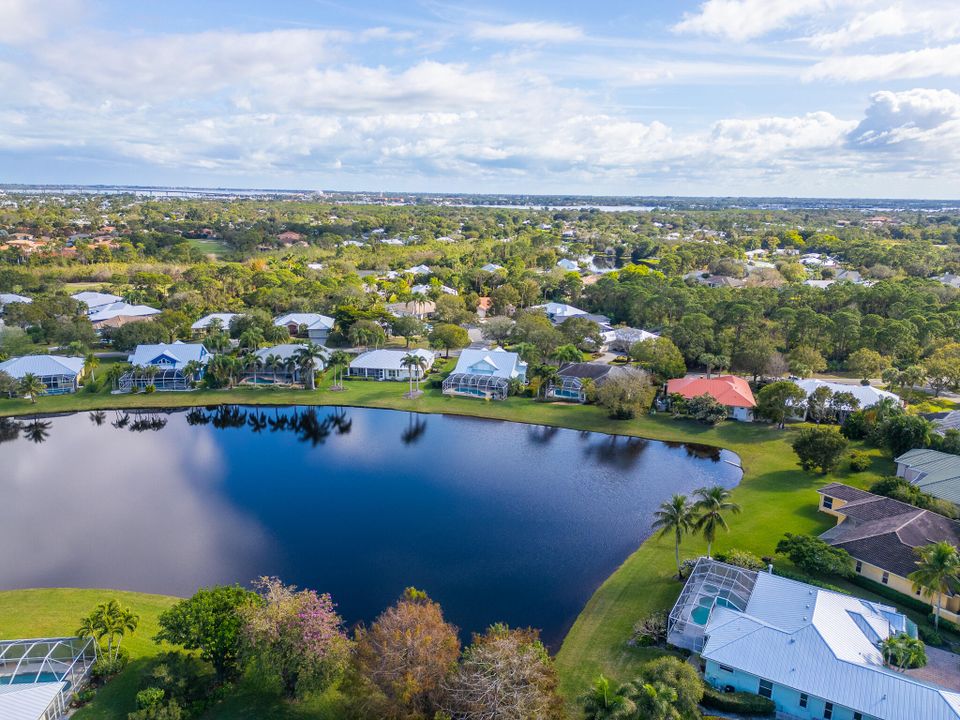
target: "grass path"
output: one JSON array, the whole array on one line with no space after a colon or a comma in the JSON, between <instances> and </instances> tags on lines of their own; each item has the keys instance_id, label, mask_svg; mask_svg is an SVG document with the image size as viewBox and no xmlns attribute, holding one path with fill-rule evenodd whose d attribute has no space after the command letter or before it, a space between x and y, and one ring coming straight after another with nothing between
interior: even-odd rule
<instances>
[{"instance_id":1,"label":"grass path","mask_svg":"<svg viewBox=\"0 0 960 720\"><path fill-rule=\"evenodd\" d=\"M825 478L800 471L789 443L796 429L780 431L767 426L728 422L714 428L655 415L628 421L613 421L595 406L536 403L524 398L510 398L502 403L444 397L435 388L413 401L402 398L406 384L353 381L343 393L330 391L326 382L316 392L257 388L195 392L122 395L80 393L75 395L41 398L35 406L24 400L0 400L0 415L67 412L84 410L143 407L164 408L231 403L274 405L336 405L385 408L422 412L458 414L645 437L669 441L702 443L727 448L740 456L744 470L743 480L733 493L744 512L730 520L731 532L717 539L717 551L734 546L768 556L784 532L819 532L830 526L832 520L817 512L816 489L826 482L838 479L861 487L892 471L892 463L874 450L867 450L874 462L867 472L852 474L842 471ZM557 657L562 689L569 701L576 697L600 671L619 681L630 679L651 653L626 646L633 623L651 611L670 606L678 594L672 543L654 537L645 542L594 594L568 634ZM681 547L684 558L702 554L706 546L696 538L688 538ZM13 610L0 602L0 637L10 634L3 620ZM39 608L46 593L62 591L27 591L39 593L33 597ZM108 715L83 714L79 720ZM72 627L62 627L56 632L68 632Z\"/></svg>"}]
</instances>

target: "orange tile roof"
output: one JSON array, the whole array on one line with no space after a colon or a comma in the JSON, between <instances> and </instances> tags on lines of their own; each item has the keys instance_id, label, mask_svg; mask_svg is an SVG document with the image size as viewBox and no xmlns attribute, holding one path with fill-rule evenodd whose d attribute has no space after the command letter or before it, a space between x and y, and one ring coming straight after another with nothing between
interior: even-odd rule
<instances>
[{"instance_id":1,"label":"orange tile roof","mask_svg":"<svg viewBox=\"0 0 960 720\"><path fill-rule=\"evenodd\" d=\"M710 378L702 377L687 377L669 380L667 384L667 394L677 393L688 399L706 394L710 395L723 405L730 407L740 407L751 408L756 406L753 394L746 380L736 376L727 375Z\"/></svg>"}]
</instances>

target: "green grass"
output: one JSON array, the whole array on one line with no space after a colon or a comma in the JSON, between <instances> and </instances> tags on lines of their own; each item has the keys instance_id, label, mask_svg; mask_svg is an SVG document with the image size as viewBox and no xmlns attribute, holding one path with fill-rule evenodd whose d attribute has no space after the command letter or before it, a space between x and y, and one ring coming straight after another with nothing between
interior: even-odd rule
<instances>
[{"instance_id":1,"label":"green grass","mask_svg":"<svg viewBox=\"0 0 960 720\"><path fill-rule=\"evenodd\" d=\"M228 250L227 246L219 240L205 239L196 238L198 239L190 239L186 242L193 248L203 253L208 254L219 255Z\"/></svg>"},{"instance_id":2,"label":"green grass","mask_svg":"<svg viewBox=\"0 0 960 720\"><path fill-rule=\"evenodd\" d=\"M469 415L682 442L695 442L727 448L740 456L744 470L743 482L734 490L734 500L743 507L743 513L730 519L731 532L714 543L717 550L736 547L769 556L784 531L820 533L832 524L832 519L818 512L816 489L829 481L839 480L862 487L893 470L892 463L873 449L862 448L874 461L867 472L852 474L843 469L827 477L801 472L789 444L797 427L781 431L765 425L728 422L714 428L674 419L662 414L626 421L611 420L596 406L538 403L524 397L498 402L446 397L433 388L414 401L403 398L407 383L347 382L344 392L329 391L326 381L317 392L255 388L245 389L128 395L88 394L43 398L35 405L23 400L0 400L0 415L130 407L173 407L222 403L344 405ZM579 695L600 671L617 681L630 680L642 663L657 655L655 651L627 647L633 623L651 611L669 607L679 593L671 540L653 537L644 543L594 594L568 634L557 657L562 690L569 701ZM276 711L279 717L324 717L308 703ZM704 544L696 538L686 538L682 547L683 558L703 554ZM241 693L227 702L214 717L243 717L238 708L231 716L227 710L244 705ZM262 702L277 703L264 695Z\"/></svg>"}]
</instances>

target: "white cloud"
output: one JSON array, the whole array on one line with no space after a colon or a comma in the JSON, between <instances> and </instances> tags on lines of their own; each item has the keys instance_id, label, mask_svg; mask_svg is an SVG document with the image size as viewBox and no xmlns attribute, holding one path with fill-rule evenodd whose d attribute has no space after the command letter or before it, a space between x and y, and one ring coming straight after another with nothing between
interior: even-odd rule
<instances>
[{"instance_id":1,"label":"white cloud","mask_svg":"<svg viewBox=\"0 0 960 720\"><path fill-rule=\"evenodd\" d=\"M500 25L483 23L475 25L469 34L475 39L514 43L559 43L576 41L583 37L583 30L577 26L540 21L542 22L520 22Z\"/></svg>"},{"instance_id":2,"label":"white cloud","mask_svg":"<svg viewBox=\"0 0 960 720\"><path fill-rule=\"evenodd\" d=\"M960 37L960 20L955 3L937 5L928 0L914 2L902 2L859 12L837 30L815 34L807 39L813 46L822 49L836 49L869 42L881 38L901 37L922 33L924 40L947 41Z\"/></svg>"},{"instance_id":3,"label":"white cloud","mask_svg":"<svg viewBox=\"0 0 960 720\"><path fill-rule=\"evenodd\" d=\"M898 153L907 157L908 162L934 161L939 162L960 157L960 95L950 90L918 89L901 92L882 91L873 94L864 118L850 134L848 143L859 151Z\"/></svg>"},{"instance_id":4,"label":"white cloud","mask_svg":"<svg viewBox=\"0 0 960 720\"><path fill-rule=\"evenodd\" d=\"M683 19L672 28L679 33L693 33L718 36L737 41L749 40L782 28L797 18L821 12L836 4L830 0L706 0L695 13L684 13Z\"/></svg>"},{"instance_id":5,"label":"white cloud","mask_svg":"<svg viewBox=\"0 0 960 720\"><path fill-rule=\"evenodd\" d=\"M0 0L0 43L15 45L27 44L43 39L52 28L64 25L76 18L80 10L79 0L16 0Z\"/></svg>"},{"instance_id":6,"label":"white cloud","mask_svg":"<svg viewBox=\"0 0 960 720\"><path fill-rule=\"evenodd\" d=\"M946 46L892 53L851 55L829 58L817 63L804 73L803 77L806 81L829 80L843 82L859 82L873 80L913 79L937 76L952 77L960 76L960 43Z\"/></svg>"}]
</instances>

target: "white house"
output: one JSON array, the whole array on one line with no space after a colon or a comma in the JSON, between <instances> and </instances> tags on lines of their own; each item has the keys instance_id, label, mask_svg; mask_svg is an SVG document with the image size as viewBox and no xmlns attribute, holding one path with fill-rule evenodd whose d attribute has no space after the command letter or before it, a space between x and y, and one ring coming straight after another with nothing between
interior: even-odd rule
<instances>
[{"instance_id":1,"label":"white house","mask_svg":"<svg viewBox=\"0 0 960 720\"><path fill-rule=\"evenodd\" d=\"M897 672L887 667L878 644L890 637L905 633L916 638L916 626L893 607L805 584L766 572L753 572L701 557L668 618L668 642L698 652L705 665L704 680L717 689L747 692L771 699L779 716L800 720L957 720L960 716L960 692L933 683L934 674L914 671Z\"/></svg>"},{"instance_id":2,"label":"white house","mask_svg":"<svg viewBox=\"0 0 960 720\"><path fill-rule=\"evenodd\" d=\"M0 310L1 312L6 305L17 303L29 304L32 303L32 299L28 297L13 293L0 293Z\"/></svg>"},{"instance_id":3,"label":"white house","mask_svg":"<svg viewBox=\"0 0 960 720\"><path fill-rule=\"evenodd\" d=\"M493 273L503 269L503 266L493 263L488 263L480 268L480 269L486 272Z\"/></svg>"},{"instance_id":4,"label":"white house","mask_svg":"<svg viewBox=\"0 0 960 720\"><path fill-rule=\"evenodd\" d=\"M122 302L123 298L112 294L89 291L83 291L72 295L71 297L87 306L88 314L92 314L102 308L117 303Z\"/></svg>"},{"instance_id":5,"label":"white house","mask_svg":"<svg viewBox=\"0 0 960 720\"><path fill-rule=\"evenodd\" d=\"M428 295L432 289L432 285L422 284L416 284L411 287L411 293L415 295L419 294L422 295ZM438 289L439 289L441 293L450 295L457 296L458 292L454 289L444 285L440 285Z\"/></svg>"},{"instance_id":6,"label":"white house","mask_svg":"<svg viewBox=\"0 0 960 720\"><path fill-rule=\"evenodd\" d=\"M135 305L120 301L99 307L89 314L89 319L95 328L112 327L118 327L130 322L140 321L160 314L161 310L145 305Z\"/></svg>"},{"instance_id":7,"label":"white house","mask_svg":"<svg viewBox=\"0 0 960 720\"><path fill-rule=\"evenodd\" d=\"M348 376L355 377L373 379L380 381L401 381L409 380L411 376L411 369L403 366L403 358L409 354L420 356L426 361L427 365L422 371L414 369L414 378L418 375L422 377L429 371L435 360L435 354L429 350L424 349L404 350L378 349L368 351L356 357L350 364L348 371Z\"/></svg>"},{"instance_id":8,"label":"white house","mask_svg":"<svg viewBox=\"0 0 960 720\"><path fill-rule=\"evenodd\" d=\"M190 326L194 332L207 330L214 321L218 321L223 329L229 329L231 321L239 314L236 313L211 313L201 318Z\"/></svg>"},{"instance_id":9,"label":"white house","mask_svg":"<svg viewBox=\"0 0 960 720\"><path fill-rule=\"evenodd\" d=\"M297 352L306 346L302 344L292 343L285 343L259 349L252 354L259 362L257 367L249 366L240 377L242 381L259 384L298 384L302 382L301 370L296 361ZM319 370L325 366L325 358L329 358L330 350L323 346L324 359L318 359L314 361L314 367Z\"/></svg>"},{"instance_id":10,"label":"white house","mask_svg":"<svg viewBox=\"0 0 960 720\"><path fill-rule=\"evenodd\" d=\"M576 272L580 270L578 263L574 261L567 259L562 259L557 262L557 267L567 272Z\"/></svg>"},{"instance_id":11,"label":"white house","mask_svg":"<svg viewBox=\"0 0 960 720\"><path fill-rule=\"evenodd\" d=\"M603 341L610 351L617 352L628 352L635 343L653 339L658 339L660 336L642 329L627 327L617 327L602 333L601 334Z\"/></svg>"},{"instance_id":12,"label":"white house","mask_svg":"<svg viewBox=\"0 0 960 720\"><path fill-rule=\"evenodd\" d=\"M455 369L443 382L443 394L456 395L489 399L503 399L508 396L510 381L526 382L527 363L523 362L517 353L506 351L499 347L494 349L470 348L462 350Z\"/></svg>"},{"instance_id":13,"label":"white house","mask_svg":"<svg viewBox=\"0 0 960 720\"><path fill-rule=\"evenodd\" d=\"M553 324L558 324L571 317L589 314L585 311L567 304L555 302L550 302L545 304L534 306L530 309L542 309Z\"/></svg>"},{"instance_id":14,"label":"white house","mask_svg":"<svg viewBox=\"0 0 960 720\"><path fill-rule=\"evenodd\" d=\"M826 387L833 393L850 393L858 400L857 409L863 409L873 406L883 399L888 398L893 400L899 405L903 404L901 398L894 393L876 388L872 386L866 386L859 384L847 384L820 380L811 378L794 381L797 386L801 388L808 398L816 390L821 387ZM841 408L841 412L852 412L855 408L846 406ZM803 417L806 413L805 408L803 412L795 413L798 417Z\"/></svg>"},{"instance_id":15,"label":"white house","mask_svg":"<svg viewBox=\"0 0 960 720\"><path fill-rule=\"evenodd\" d=\"M147 344L139 345L127 359L134 368L119 379L118 386L119 391L130 391L134 386L142 389L152 384L156 390L184 390L189 389L191 382L202 379L211 355L201 343L185 343L178 341L174 343ZM156 368L155 373L146 373L141 370L149 367Z\"/></svg>"},{"instance_id":16,"label":"white house","mask_svg":"<svg viewBox=\"0 0 960 720\"><path fill-rule=\"evenodd\" d=\"M45 394L63 394L76 392L78 385L78 379L83 370L84 361L82 358L51 355L29 355L20 357L15 357L0 363L0 371L9 375L14 379L20 382L28 373L36 376L46 387Z\"/></svg>"},{"instance_id":17,"label":"white house","mask_svg":"<svg viewBox=\"0 0 960 720\"><path fill-rule=\"evenodd\" d=\"M426 265L421 264L409 268L403 271L405 274L409 274L417 276L420 275L433 275L432 270Z\"/></svg>"},{"instance_id":18,"label":"white house","mask_svg":"<svg viewBox=\"0 0 960 720\"><path fill-rule=\"evenodd\" d=\"M286 327L291 336L299 335L301 327L306 327L306 335L313 342L317 344L325 344L335 324L334 318L316 313L288 313L274 319L273 324L279 327Z\"/></svg>"}]
</instances>

